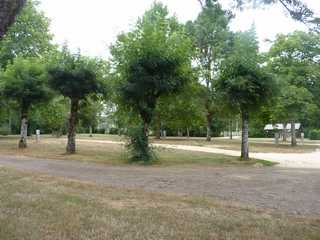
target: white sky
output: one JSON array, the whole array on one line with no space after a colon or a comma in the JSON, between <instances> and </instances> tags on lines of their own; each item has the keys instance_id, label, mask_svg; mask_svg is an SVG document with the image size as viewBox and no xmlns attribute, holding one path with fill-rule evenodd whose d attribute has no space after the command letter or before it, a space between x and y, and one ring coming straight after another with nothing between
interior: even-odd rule
<instances>
[{"instance_id":1,"label":"white sky","mask_svg":"<svg viewBox=\"0 0 320 240\"><path fill-rule=\"evenodd\" d=\"M155 0L60 0L40 0L41 4L40 7L51 20L51 30L55 37L55 42L59 44L66 42L73 49L80 48L82 53L92 56L100 56L105 57L109 55L108 46L116 40L116 36L123 31L128 31L134 25L136 21L152 4ZM305 29L303 25L294 21L287 17L284 10L278 6L274 6L258 10L248 10L238 13L231 26L232 30L236 31L249 29L254 21L255 23L260 43L261 50L267 50L269 45L265 41L265 39L273 40L277 33L288 33L298 29ZM176 15L181 22L185 22L196 18L200 10L199 4L197 0L162 0L163 3L167 5L171 13ZM304 0L314 9L319 10L319 0ZM220 0L225 8L229 8L228 0Z\"/></svg>"}]
</instances>

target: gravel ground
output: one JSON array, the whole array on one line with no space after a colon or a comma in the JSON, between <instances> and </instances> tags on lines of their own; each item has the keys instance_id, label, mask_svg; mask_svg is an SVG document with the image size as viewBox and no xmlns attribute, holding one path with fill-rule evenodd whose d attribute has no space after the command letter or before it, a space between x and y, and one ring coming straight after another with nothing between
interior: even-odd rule
<instances>
[{"instance_id":1,"label":"gravel ground","mask_svg":"<svg viewBox=\"0 0 320 240\"><path fill-rule=\"evenodd\" d=\"M237 168L231 167L219 167L221 168L207 167L143 167L127 166L121 167L107 166L100 164L84 163L73 161L32 159L26 158L18 158L10 156L0 156L0 165L24 171L46 174L53 176L69 178L77 180L94 182L108 186L141 189L154 192L161 192L187 195L204 196L213 197L225 200L239 202L245 205L254 206L258 208L274 210L285 213L300 215L320 216L320 170L316 169L290 169L274 167L256 168L252 167L248 168L242 167Z\"/></svg>"}]
</instances>

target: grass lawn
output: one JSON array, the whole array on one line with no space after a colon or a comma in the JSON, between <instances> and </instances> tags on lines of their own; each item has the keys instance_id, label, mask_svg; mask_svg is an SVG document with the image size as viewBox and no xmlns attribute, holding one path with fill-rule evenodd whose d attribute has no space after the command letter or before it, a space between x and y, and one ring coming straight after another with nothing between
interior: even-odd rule
<instances>
[{"instance_id":1,"label":"grass lawn","mask_svg":"<svg viewBox=\"0 0 320 240\"><path fill-rule=\"evenodd\" d=\"M319 239L320 233L320 219L282 215L269 212L258 211L250 207L242 207L231 203L219 201L209 198L179 196L113 188L102 187L91 183L86 183L32 174L28 174L6 169L0 167L0 239L9 240L17 239L34 240L51 240L118 239L138 240L145 239L202 239L241 239L248 240L253 239L266 240L289 239L287 240Z\"/></svg>"},{"instance_id":2,"label":"grass lawn","mask_svg":"<svg viewBox=\"0 0 320 240\"><path fill-rule=\"evenodd\" d=\"M313 152L320 148L319 143L315 142L309 141L304 145L299 144L299 145L295 147L291 147L289 142L286 143L280 142L279 145L275 145L271 139L265 140L253 139L249 139L249 144L250 152L271 153L304 153ZM212 142L208 142L203 138L190 138L189 140L185 138L169 138L161 140L153 140L154 142L168 144L187 145L202 146L209 147L241 151L241 139L232 139L234 140L219 138L213 138Z\"/></svg>"},{"instance_id":3,"label":"grass lawn","mask_svg":"<svg viewBox=\"0 0 320 240\"><path fill-rule=\"evenodd\" d=\"M0 138L0 154L32 157L50 159L57 159L76 160L88 162L93 162L116 165L127 164L128 162L128 158L127 153L123 145L98 142L93 142L81 141L82 139L86 139L86 137L80 135L77 144L77 154L71 155L65 155L66 139L64 138L56 138L45 136L42 137L40 143L36 143L33 138L29 139L28 144L28 148L24 150L17 149L18 138L13 136ZM207 165L211 166L222 165L226 166L230 165L245 166L252 165L259 163L268 166L274 165L274 163L260 160L252 160L248 162L241 161L236 157L227 156L208 153L194 152L178 150L160 149L156 149L159 160L155 164L161 166L184 165ZM101 136L93 138L93 140L105 140L120 141L119 137L115 136L105 137Z\"/></svg>"}]
</instances>

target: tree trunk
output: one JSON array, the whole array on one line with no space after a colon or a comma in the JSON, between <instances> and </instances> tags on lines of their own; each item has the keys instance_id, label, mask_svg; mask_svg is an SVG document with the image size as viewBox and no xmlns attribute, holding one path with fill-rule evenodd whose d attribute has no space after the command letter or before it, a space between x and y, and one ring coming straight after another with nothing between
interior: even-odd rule
<instances>
[{"instance_id":1,"label":"tree trunk","mask_svg":"<svg viewBox=\"0 0 320 240\"><path fill-rule=\"evenodd\" d=\"M25 0L0 0L0 39L2 39L5 34L10 26L10 25L14 23L15 19L16 16L25 3L27 1Z\"/></svg>"},{"instance_id":2,"label":"tree trunk","mask_svg":"<svg viewBox=\"0 0 320 240\"><path fill-rule=\"evenodd\" d=\"M156 114L156 131L155 138L159 140L161 139L161 119L160 114L158 111Z\"/></svg>"},{"instance_id":3,"label":"tree trunk","mask_svg":"<svg viewBox=\"0 0 320 240\"><path fill-rule=\"evenodd\" d=\"M283 137L283 142L287 142L287 128L286 130L287 123L284 123L283 126L283 133L282 131Z\"/></svg>"},{"instance_id":4,"label":"tree trunk","mask_svg":"<svg viewBox=\"0 0 320 240\"><path fill-rule=\"evenodd\" d=\"M210 142L212 139L210 138L212 138L211 134L212 135L211 125L212 121L212 114L208 113L207 116L207 128L206 141Z\"/></svg>"},{"instance_id":5,"label":"tree trunk","mask_svg":"<svg viewBox=\"0 0 320 240\"><path fill-rule=\"evenodd\" d=\"M76 139L75 141L76 133L76 128L77 118L79 107L79 100L77 99L71 99L71 108L69 120L68 133L68 141L66 150L68 154L74 154L76 151Z\"/></svg>"},{"instance_id":6,"label":"tree trunk","mask_svg":"<svg viewBox=\"0 0 320 240\"><path fill-rule=\"evenodd\" d=\"M293 147L297 146L296 134L295 127L295 122L293 119L291 122L291 146Z\"/></svg>"},{"instance_id":7,"label":"tree trunk","mask_svg":"<svg viewBox=\"0 0 320 240\"><path fill-rule=\"evenodd\" d=\"M190 136L190 131L188 126L186 130L187 130L187 137L189 140Z\"/></svg>"},{"instance_id":8,"label":"tree trunk","mask_svg":"<svg viewBox=\"0 0 320 240\"><path fill-rule=\"evenodd\" d=\"M27 148L27 141L28 127L27 112L26 110L22 110L21 119L21 135L19 143L19 148L22 149Z\"/></svg>"},{"instance_id":9,"label":"tree trunk","mask_svg":"<svg viewBox=\"0 0 320 240\"><path fill-rule=\"evenodd\" d=\"M230 120L229 125L229 136L231 141L233 138L233 134L232 129L233 131L232 127L233 123L232 125L232 120Z\"/></svg>"},{"instance_id":10,"label":"tree trunk","mask_svg":"<svg viewBox=\"0 0 320 240\"><path fill-rule=\"evenodd\" d=\"M93 137L93 130L92 126L89 126L89 137Z\"/></svg>"},{"instance_id":11,"label":"tree trunk","mask_svg":"<svg viewBox=\"0 0 320 240\"><path fill-rule=\"evenodd\" d=\"M11 135L12 133L12 116L10 108L9 107L8 114L8 134Z\"/></svg>"},{"instance_id":12,"label":"tree trunk","mask_svg":"<svg viewBox=\"0 0 320 240\"><path fill-rule=\"evenodd\" d=\"M249 138L248 134L249 128L249 114L246 112L242 112L242 135L241 152L241 159L244 160L249 160L249 142L248 138Z\"/></svg>"},{"instance_id":13,"label":"tree trunk","mask_svg":"<svg viewBox=\"0 0 320 240\"><path fill-rule=\"evenodd\" d=\"M149 135L149 125L145 120L144 123L144 134L147 139Z\"/></svg>"}]
</instances>

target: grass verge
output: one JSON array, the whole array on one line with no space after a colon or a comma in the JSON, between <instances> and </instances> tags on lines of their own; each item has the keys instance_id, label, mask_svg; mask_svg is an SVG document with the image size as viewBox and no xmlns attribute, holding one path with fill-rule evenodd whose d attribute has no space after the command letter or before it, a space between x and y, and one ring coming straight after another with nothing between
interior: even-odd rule
<instances>
[{"instance_id":1,"label":"grass verge","mask_svg":"<svg viewBox=\"0 0 320 240\"><path fill-rule=\"evenodd\" d=\"M275 240L286 239L290 240L319 239L320 233L320 220L304 217L300 218L256 210L250 207L243 207L209 198L193 197L151 193L135 190L102 187L94 184L66 180L32 174L26 174L11 170L0 168L0 239L50 240L57 239L61 240L110 239L136 240L147 239L199 239L203 240L208 239L248 240L253 239Z\"/></svg>"},{"instance_id":2,"label":"grass verge","mask_svg":"<svg viewBox=\"0 0 320 240\"><path fill-rule=\"evenodd\" d=\"M65 155L66 138L61 138L43 137L39 143L35 143L34 139L29 139L27 149L21 150L17 148L18 139L13 137L9 137L7 138L0 138L0 154L7 155L11 155L31 157L47 159L70 160L75 160L79 161L101 163L106 164L117 165L128 164L128 158L127 153L123 145L107 143L98 140L94 142L82 141L78 139L77 146L77 153L73 155ZM252 160L247 162L243 161L236 157L214 154L210 153L194 152L179 150L173 150L160 148L156 148L156 150L159 160L154 164L160 166L188 165L211 166L247 166L254 165L258 163L264 166L271 166L276 164L268 161Z\"/></svg>"}]
</instances>

